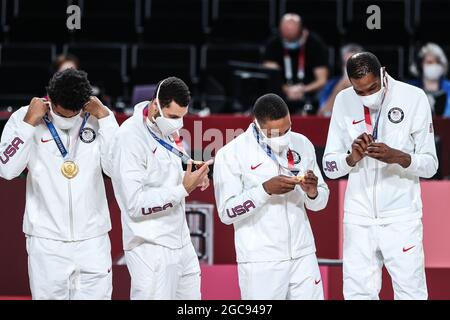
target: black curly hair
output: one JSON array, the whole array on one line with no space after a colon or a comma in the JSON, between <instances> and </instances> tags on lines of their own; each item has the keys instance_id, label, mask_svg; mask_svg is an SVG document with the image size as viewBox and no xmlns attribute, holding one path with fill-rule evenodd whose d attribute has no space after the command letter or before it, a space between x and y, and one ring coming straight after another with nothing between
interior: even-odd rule
<instances>
[{"instance_id":1,"label":"black curly hair","mask_svg":"<svg viewBox=\"0 0 450 320\"><path fill-rule=\"evenodd\" d=\"M169 77L159 82L154 93L153 99L155 99L158 87L161 86L159 94L159 99L161 107L162 108L168 107L172 101L175 101L179 106L183 107L187 107L189 104L191 99L190 92L188 87L184 81L176 77Z\"/></svg>"},{"instance_id":2,"label":"black curly hair","mask_svg":"<svg viewBox=\"0 0 450 320\"><path fill-rule=\"evenodd\" d=\"M47 92L53 104L60 106L64 109L74 111L80 111L89 100L93 93L90 83L87 77L88 76L86 72L80 70L68 69L63 71L55 73L51 79L47 88Z\"/></svg>"}]
</instances>

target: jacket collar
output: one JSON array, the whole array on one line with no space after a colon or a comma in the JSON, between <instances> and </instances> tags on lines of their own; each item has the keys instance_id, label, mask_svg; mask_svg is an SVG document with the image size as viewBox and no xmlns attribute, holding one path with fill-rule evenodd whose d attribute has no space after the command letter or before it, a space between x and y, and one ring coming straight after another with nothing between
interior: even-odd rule
<instances>
[{"instance_id":1,"label":"jacket collar","mask_svg":"<svg viewBox=\"0 0 450 320\"><path fill-rule=\"evenodd\" d=\"M389 104L391 101L393 97L393 93L395 89L397 81L386 72L387 78L387 86L388 88L385 99L383 103L383 105Z\"/></svg>"}]
</instances>

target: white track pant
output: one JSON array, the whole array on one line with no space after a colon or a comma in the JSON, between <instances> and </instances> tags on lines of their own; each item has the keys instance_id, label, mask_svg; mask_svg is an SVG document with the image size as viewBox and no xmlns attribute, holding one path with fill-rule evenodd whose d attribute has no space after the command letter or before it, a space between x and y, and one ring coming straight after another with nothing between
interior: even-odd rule
<instances>
[{"instance_id":1,"label":"white track pant","mask_svg":"<svg viewBox=\"0 0 450 320\"><path fill-rule=\"evenodd\" d=\"M428 298L424 262L424 254L422 242L423 238L422 221L418 219L410 221L385 225L367 226L344 224L344 251L343 264L344 298L349 300L354 299L358 300L369 299L377 300L381 288L382 268L384 263L392 279L395 300L424 300Z\"/></svg>"},{"instance_id":2,"label":"white track pant","mask_svg":"<svg viewBox=\"0 0 450 320\"><path fill-rule=\"evenodd\" d=\"M315 254L311 254L298 259L278 262L238 263L239 284L241 293L242 300L324 300L323 288L319 266Z\"/></svg>"},{"instance_id":3,"label":"white track pant","mask_svg":"<svg viewBox=\"0 0 450 320\"><path fill-rule=\"evenodd\" d=\"M144 243L133 249L125 252L125 256L128 269L131 276L131 300L201 300L200 285L200 268L198 258L194 248L191 243L180 249L171 249L158 245Z\"/></svg>"},{"instance_id":4,"label":"white track pant","mask_svg":"<svg viewBox=\"0 0 450 320\"><path fill-rule=\"evenodd\" d=\"M108 234L92 239L74 242L66 242L28 236L26 240L26 244L28 255L28 267L31 292L33 300L110 300L112 295L111 248Z\"/></svg>"}]
</instances>

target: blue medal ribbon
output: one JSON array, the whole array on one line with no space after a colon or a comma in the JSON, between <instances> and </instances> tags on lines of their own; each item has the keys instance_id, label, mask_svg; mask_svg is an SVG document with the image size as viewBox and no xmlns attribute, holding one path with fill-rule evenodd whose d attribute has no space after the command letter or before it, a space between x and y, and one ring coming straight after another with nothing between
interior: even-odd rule
<instances>
[{"instance_id":1,"label":"blue medal ribbon","mask_svg":"<svg viewBox=\"0 0 450 320\"><path fill-rule=\"evenodd\" d=\"M144 121L144 124L147 129L152 137L162 146L170 152L174 154L181 159L183 163L188 163L188 162L191 158L189 157L184 153L165 141L157 136L154 132L153 133L148 126Z\"/></svg>"},{"instance_id":2,"label":"blue medal ribbon","mask_svg":"<svg viewBox=\"0 0 450 320\"><path fill-rule=\"evenodd\" d=\"M294 168L285 168L287 167L281 165L278 160L271 148L267 144L262 142L261 139L260 134L257 129L255 124L253 124L253 132L256 139L258 143L265 152L274 162L279 168L283 168L285 169L295 176L297 175L299 171Z\"/></svg>"},{"instance_id":3,"label":"blue medal ribbon","mask_svg":"<svg viewBox=\"0 0 450 320\"><path fill-rule=\"evenodd\" d=\"M273 152L271 148L266 144L261 141L261 138L259 133L257 129L255 124L253 124L253 129L254 135L258 143L267 155L279 166L279 162Z\"/></svg>"},{"instance_id":4,"label":"blue medal ribbon","mask_svg":"<svg viewBox=\"0 0 450 320\"><path fill-rule=\"evenodd\" d=\"M63 159L66 159L68 152L63 143L54 125L50 119L49 118L47 113L43 118L43 119L47 126L56 144L58 149L62 155ZM85 113L82 124L81 125L78 134L78 138L86 124L87 121L90 115L89 113Z\"/></svg>"}]
</instances>

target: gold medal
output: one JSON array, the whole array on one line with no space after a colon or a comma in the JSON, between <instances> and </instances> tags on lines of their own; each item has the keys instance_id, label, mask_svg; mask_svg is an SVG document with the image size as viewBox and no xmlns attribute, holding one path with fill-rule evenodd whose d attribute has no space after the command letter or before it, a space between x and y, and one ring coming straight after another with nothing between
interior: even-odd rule
<instances>
[{"instance_id":1,"label":"gold medal","mask_svg":"<svg viewBox=\"0 0 450 320\"><path fill-rule=\"evenodd\" d=\"M194 159L193 164L194 166L197 170L201 168L204 164L204 162L202 161L195 161Z\"/></svg>"},{"instance_id":2,"label":"gold medal","mask_svg":"<svg viewBox=\"0 0 450 320\"><path fill-rule=\"evenodd\" d=\"M69 161L65 161L62 166L61 169L62 174L68 179L70 179L75 178L79 171L79 169L77 165L74 161L68 160Z\"/></svg>"}]
</instances>

